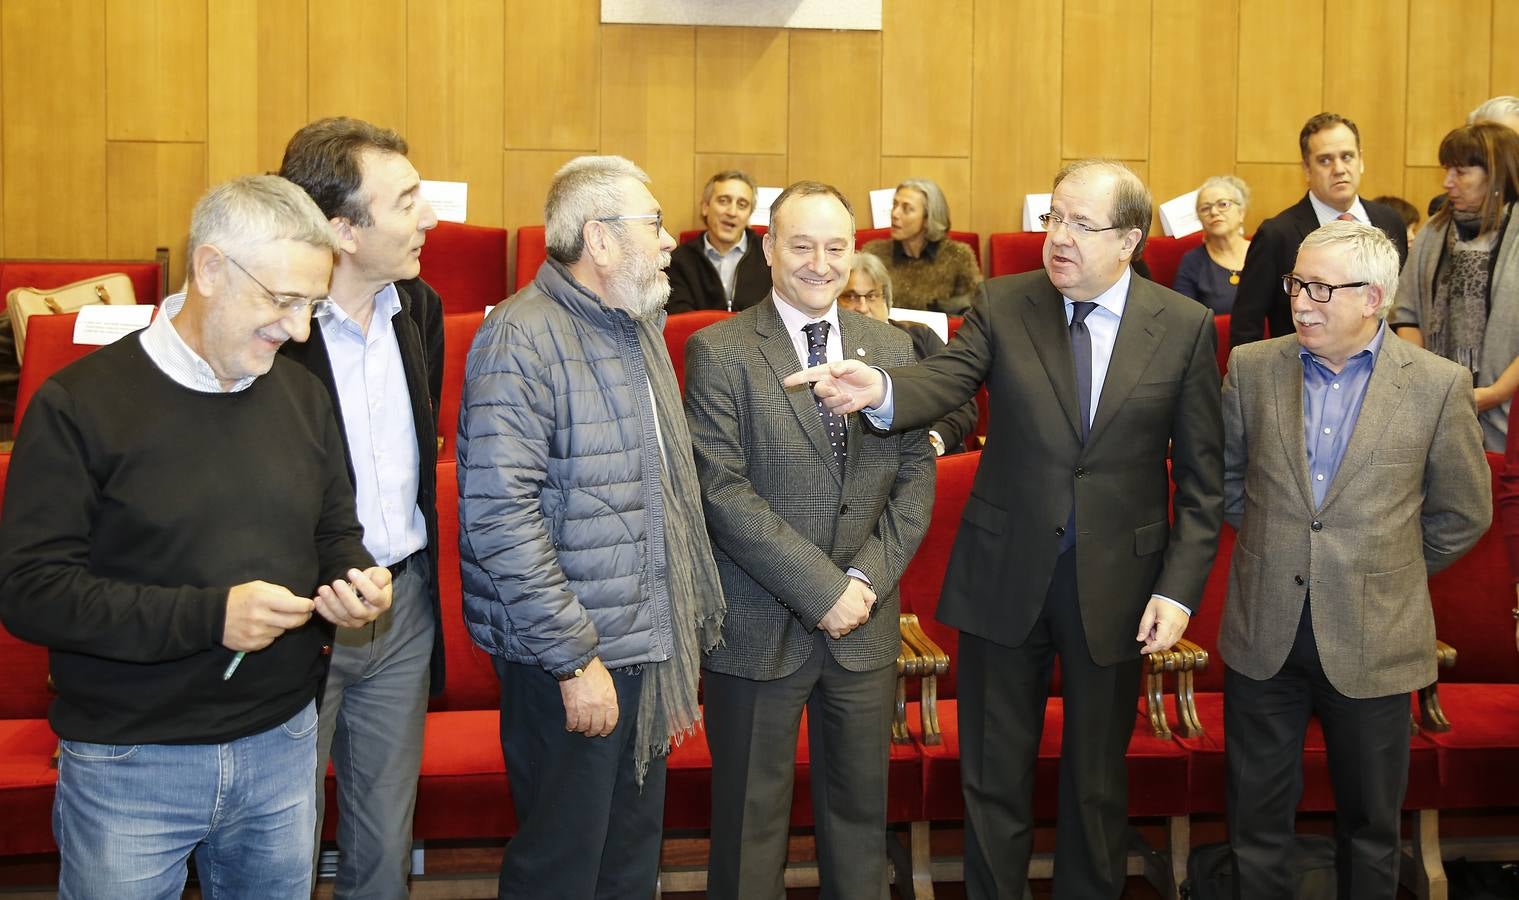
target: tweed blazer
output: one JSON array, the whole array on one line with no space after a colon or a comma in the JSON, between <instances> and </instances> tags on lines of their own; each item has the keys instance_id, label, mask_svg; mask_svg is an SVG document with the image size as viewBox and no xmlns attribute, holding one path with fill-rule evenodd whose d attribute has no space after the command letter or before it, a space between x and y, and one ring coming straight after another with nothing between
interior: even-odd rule
<instances>
[{"instance_id":1,"label":"tweed blazer","mask_svg":"<svg viewBox=\"0 0 1519 900\"><path fill-rule=\"evenodd\" d=\"M882 437L863 430L857 416L848 416L846 461L842 472L825 434L816 403L808 388L785 389L781 379L802 369L795 349L770 296L753 308L696 332L686 343L685 402L712 545L727 602L722 644L703 663L712 671L760 680L779 678L796 671L810 655L814 630L849 584L848 568L863 571L878 597L869 622L828 645L835 659L848 670L866 671L892 663L900 650L898 580L927 530L934 496L935 456L923 430ZM843 309L837 314L844 354L872 364L909 365L914 357L908 336L891 325Z\"/></svg>"},{"instance_id":2,"label":"tweed blazer","mask_svg":"<svg viewBox=\"0 0 1519 900\"><path fill-rule=\"evenodd\" d=\"M1295 334L1238 347L1232 352L1224 388L1226 519L1239 528L1218 645L1225 663L1248 678L1266 679L1280 671L1292 646L1306 595L1311 606L1314 635L1325 674L1335 689L1352 698L1384 697L1430 684L1436 676L1435 633L1426 577L1455 561L1477 541L1491 520L1490 479L1468 370L1386 333L1348 447L1321 506L1315 507L1308 471L1303 414L1303 364Z\"/></svg>"}]
</instances>

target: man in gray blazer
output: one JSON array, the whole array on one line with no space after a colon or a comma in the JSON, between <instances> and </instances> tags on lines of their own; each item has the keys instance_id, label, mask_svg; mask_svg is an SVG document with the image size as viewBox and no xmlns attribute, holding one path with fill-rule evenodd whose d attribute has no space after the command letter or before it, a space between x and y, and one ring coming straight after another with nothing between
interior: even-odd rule
<instances>
[{"instance_id":1,"label":"man in gray blazer","mask_svg":"<svg viewBox=\"0 0 1519 900\"><path fill-rule=\"evenodd\" d=\"M1283 287L1291 302L1295 334L1234 348L1223 391L1226 518L1239 529L1218 647L1226 665L1225 712L1229 828L1242 899L1290 897L1294 814L1302 790L1301 749L1311 713L1322 722L1335 798L1340 896L1393 898L1398 891L1399 813L1406 787L1409 752L1409 693L1435 679L1434 625L1426 577L1450 564L1474 544L1491 522L1490 484L1468 371L1390 335L1383 324L1398 285L1398 251L1379 228L1336 220L1305 238Z\"/></svg>"},{"instance_id":2,"label":"man in gray blazer","mask_svg":"<svg viewBox=\"0 0 1519 900\"><path fill-rule=\"evenodd\" d=\"M888 893L884 835L895 660L899 651L897 582L927 529L934 492L934 455L924 431L882 437L862 430L857 417L828 415L805 388L785 389L781 380L812 362L850 358L888 365L908 365L915 360L908 336L888 324L835 307L835 299L847 282L854 245L854 214L838 189L815 182L797 182L776 199L763 247L773 274L773 292L755 307L695 333L687 343L686 405L706 515L727 606L722 643L705 658L704 709L713 765L713 805L708 897L784 898L783 872L800 720L806 708L822 891L828 897L879 900Z\"/></svg>"}]
</instances>

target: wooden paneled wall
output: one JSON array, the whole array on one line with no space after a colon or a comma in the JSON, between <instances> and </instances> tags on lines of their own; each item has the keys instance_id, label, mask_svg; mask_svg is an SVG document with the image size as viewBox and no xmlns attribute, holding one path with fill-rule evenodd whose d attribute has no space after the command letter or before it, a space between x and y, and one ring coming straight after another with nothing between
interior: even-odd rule
<instances>
[{"instance_id":1,"label":"wooden paneled wall","mask_svg":"<svg viewBox=\"0 0 1519 900\"><path fill-rule=\"evenodd\" d=\"M238 174L276 169L290 132L313 117L342 113L366 118L404 132L423 177L470 182L470 221L513 228L538 222L548 177L566 159L587 152L625 153L649 171L674 231L696 223L696 192L712 170L738 165L769 185L809 176L838 183L863 210L867 191L913 175L937 179L948 194L956 226L987 233L1018 228L1022 194L1046 189L1061 161L1096 154L1126 159L1163 199L1189 189L1207 175L1235 171L1255 189L1248 226L1295 200L1304 190L1295 136L1305 118L1327 107L1359 121L1367 159L1363 194L1401 193L1420 205L1438 189L1437 143L1478 102L1497 93L1519 94L1519 57L1509 46L1519 30L1519 0L884 0L883 29L869 33L601 25L596 0L6 0L0 8L0 254L9 257L147 257L156 245L170 245L179 279L189 209L207 185Z\"/></svg>"}]
</instances>

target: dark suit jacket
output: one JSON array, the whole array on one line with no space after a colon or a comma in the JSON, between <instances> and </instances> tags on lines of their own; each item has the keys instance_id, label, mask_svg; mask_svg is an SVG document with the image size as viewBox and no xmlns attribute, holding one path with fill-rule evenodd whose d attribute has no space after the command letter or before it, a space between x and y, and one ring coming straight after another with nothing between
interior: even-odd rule
<instances>
[{"instance_id":1,"label":"dark suit jacket","mask_svg":"<svg viewBox=\"0 0 1519 900\"><path fill-rule=\"evenodd\" d=\"M869 671L891 663L900 651L898 580L927 530L934 494L935 457L923 430L884 436L863 431L856 415L848 418L846 465L841 473L809 389L784 389L781 379L801 369L797 353L770 297L759 305L694 333L686 345L685 403L714 554L727 601L722 644L708 655L704 667L726 674L760 680L777 679L795 671L809 658L816 626L849 584L847 568L864 572L878 598L869 622L828 645L836 661L852 671ZM849 357L887 365L908 365L914 360L907 337L895 327L852 312L838 312L843 350Z\"/></svg>"},{"instance_id":2,"label":"dark suit jacket","mask_svg":"<svg viewBox=\"0 0 1519 900\"><path fill-rule=\"evenodd\" d=\"M984 381L993 410L985 449L949 563L937 617L946 624L1009 647L1025 641L1045 601L1071 504L1077 509L1077 579L1082 618L1094 663L1109 665L1138 656L1137 625L1152 591L1197 609L1212 562L1222 515L1222 430L1212 311L1142 277L1133 278L1089 438L1082 443L1074 365L1062 298L1043 270L988 280L947 349L912 368L888 370L895 392L894 428L917 427L970 398ZM1168 499L1167 456L1175 479L1175 499Z\"/></svg>"},{"instance_id":3,"label":"dark suit jacket","mask_svg":"<svg viewBox=\"0 0 1519 900\"><path fill-rule=\"evenodd\" d=\"M435 620L434 643L431 661L431 691L436 694L444 688L443 628L439 602L436 464L438 447L438 416L443 374L443 316L440 296L420 278L395 282L402 309L392 322L396 334L412 406L419 456L418 504L425 518L432 573L428 589ZM310 336L304 344L288 340L279 351L312 371L328 389L339 425L343 424L340 400L320 327L313 321ZM346 455L349 451L346 429L340 428ZM350 457L348 464L350 480L355 476Z\"/></svg>"},{"instance_id":4,"label":"dark suit jacket","mask_svg":"<svg viewBox=\"0 0 1519 900\"><path fill-rule=\"evenodd\" d=\"M947 454L964 450L966 437L973 433L979 418L979 409L974 398L935 421L929 429L936 432L945 444ZM922 360L943 350L946 345L932 328L920 322L891 320L890 324L905 331L911 339L916 360Z\"/></svg>"},{"instance_id":5,"label":"dark suit jacket","mask_svg":"<svg viewBox=\"0 0 1519 900\"><path fill-rule=\"evenodd\" d=\"M1320 225L1306 192L1299 202L1262 223L1250 243L1230 321L1230 346L1236 346L1265 338L1263 323L1269 324L1271 337L1293 333L1290 302L1282 289L1280 276L1292 270L1301 241ZM1401 265L1407 256L1407 229L1400 215L1389 207L1361 198L1371 223L1385 232L1397 248Z\"/></svg>"},{"instance_id":6,"label":"dark suit jacket","mask_svg":"<svg viewBox=\"0 0 1519 900\"><path fill-rule=\"evenodd\" d=\"M674 249L667 271L672 290L665 310L670 314L706 309L727 310L725 294L716 268L704 256L702 234ZM746 251L737 268L733 311L739 311L756 305L768 295L772 287L771 273L761 245L762 237L751 229L746 229L747 239Z\"/></svg>"}]
</instances>

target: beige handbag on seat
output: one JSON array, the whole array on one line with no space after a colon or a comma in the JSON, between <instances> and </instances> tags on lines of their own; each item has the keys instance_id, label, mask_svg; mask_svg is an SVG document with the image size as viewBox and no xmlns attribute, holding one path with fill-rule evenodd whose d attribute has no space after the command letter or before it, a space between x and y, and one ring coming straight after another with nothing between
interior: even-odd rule
<instances>
[{"instance_id":1,"label":"beige handbag on seat","mask_svg":"<svg viewBox=\"0 0 1519 900\"><path fill-rule=\"evenodd\" d=\"M7 312L13 333L18 362L23 358L27 319L35 314L52 315L76 312L82 307L92 305L135 305L135 295L130 278L121 272L86 279L48 290L26 287L15 288L7 293Z\"/></svg>"}]
</instances>

